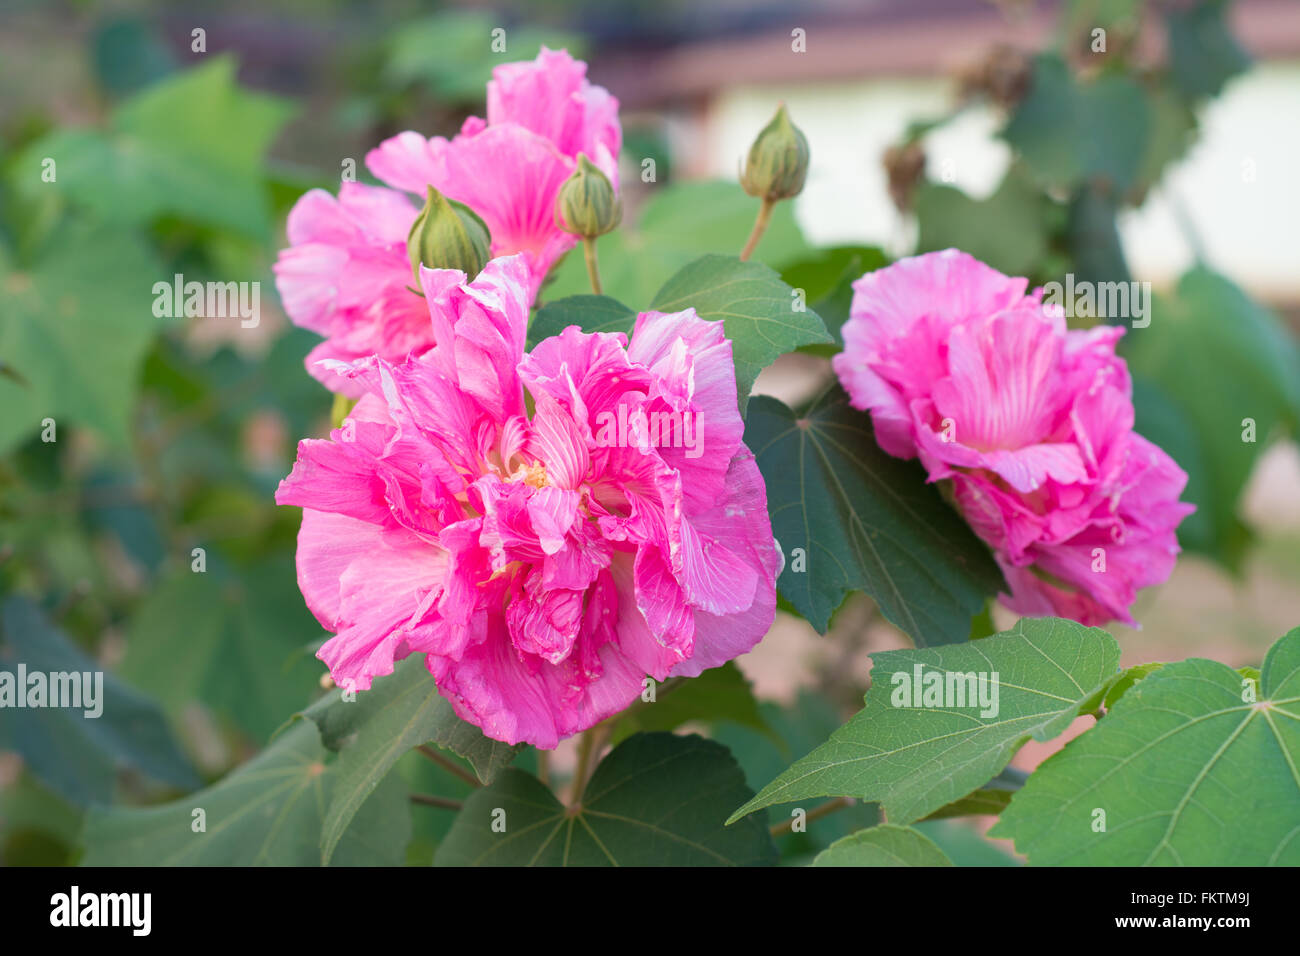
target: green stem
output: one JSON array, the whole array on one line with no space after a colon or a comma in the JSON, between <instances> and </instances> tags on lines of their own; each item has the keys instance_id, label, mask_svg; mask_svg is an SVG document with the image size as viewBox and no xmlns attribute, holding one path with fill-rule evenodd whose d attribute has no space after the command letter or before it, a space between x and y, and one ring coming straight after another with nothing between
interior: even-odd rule
<instances>
[{"instance_id":1,"label":"green stem","mask_svg":"<svg viewBox=\"0 0 1300 956\"><path fill-rule=\"evenodd\" d=\"M773 200L763 198L752 231L739 257L743 261L747 261L753 253L769 223L772 211L775 204Z\"/></svg>"},{"instance_id":2,"label":"green stem","mask_svg":"<svg viewBox=\"0 0 1300 956\"><path fill-rule=\"evenodd\" d=\"M805 820L810 823L851 805L855 802L852 798L844 797L839 797L822 804L807 813ZM770 829L771 837L776 838L788 833L793 832L794 818L792 818L779 824L773 825Z\"/></svg>"},{"instance_id":3,"label":"green stem","mask_svg":"<svg viewBox=\"0 0 1300 956\"><path fill-rule=\"evenodd\" d=\"M595 240L591 238L583 238L583 244L584 256L591 285L594 293L598 295L602 295L602 288L600 278L595 245Z\"/></svg>"},{"instance_id":4,"label":"green stem","mask_svg":"<svg viewBox=\"0 0 1300 956\"><path fill-rule=\"evenodd\" d=\"M463 804L459 801L420 793L412 793L410 796L410 802L415 804L450 810L459 811L463 808Z\"/></svg>"},{"instance_id":5,"label":"green stem","mask_svg":"<svg viewBox=\"0 0 1300 956\"><path fill-rule=\"evenodd\" d=\"M414 748L431 761L450 773L474 787L477 788L482 786L481 782L473 775L465 770L455 762L447 758L434 749L426 745L420 745Z\"/></svg>"},{"instance_id":6,"label":"green stem","mask_svg":"<svg viewBox=\"0 0 1300 956\"><path fill-rule=\"evenodd\" d=\"M578 807L584 792L594 741L593 728L584 731L579 743L578 760L573 777L570 804L571 809Z\"/></svg>"}]
</instances>

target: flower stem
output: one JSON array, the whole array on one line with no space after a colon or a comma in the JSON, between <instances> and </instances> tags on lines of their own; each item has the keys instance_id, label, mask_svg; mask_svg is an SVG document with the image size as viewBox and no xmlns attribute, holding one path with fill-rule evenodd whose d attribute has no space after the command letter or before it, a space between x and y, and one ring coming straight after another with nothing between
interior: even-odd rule
<instances>
[{"instance_id":1,"label":"flower stem","mask_svg":"<svg viewBox=\"0 0 1300 956\"><path fill-rule=\"evenodd\" d=\"M584 731L579 743L577 764L573 776L570 803L570 808L577 807L583 794L593 745L593 729Z\"/></svg>"},{"instance_id":2,"label":"flower stem","mask_svg":"<svg viewBox=\"0 0 1300 956\"><path fill-rule=\"evenodd\" d=\"M598 295L602 294L602 288L600 278L595 245L595 240L591 238L583 238L583 244L584 256L591 285L594 293Z\"/></svg>"},{"instance_id":3,"label":"flower stem","mask_svg":"<svg viewBox=\"0 0 1300 956\"><path fill-rule=\"evenodd\" d=\"M420 745L414 748L431 761L450 773L474 787L477 788L482 786L481 782L473 775L451 760L445 757L433 748L426 745Z\"/></svg>"},{"instance_id":4,"label":"flower stem","mask_svg":"<svg viewBox=\"0 0 1300 956\"><path fill-rule=\"evenodd\" d=\"M577 809L598 763L600 756L612 735L619 714L585 730L579 746L578 766L575 771L570 805L571 809Z\"/></svg>"},{"instance_id":5,"label":"flower stem","mask_svg":"<svg viewBox=\"0 0 1300 956\"><path fill-rule=\"evenodd\" d=\"M765 197L761 203L752 231L739 257L743 261L747 261L751 256L768 226L775 202Z\"/></svg>"},{"instance_id":6,"label":"flower stem","mask_svg":"<svg viewBox=\"0 0 1300 956\"><path fill-rule=\"evenodd\" d=\"M805 822L812 822L845 807L852 806L855 802L852 798L844 797L839 797L822 804L807 813ZM771 836L775 838L793 832L794 817L779 824L773 825L770 829Z\"/></svg>"},{"instance_id":7,"label":"flower stem","mask_svg":"<svg viewBox=\"0 0 1300 956\"><path fill-rule=\"evenodd\" d=\"M412 793L409 798L411 803L438 808L459 811L463 808L463 804L459 801L421 793Z\"/></svg>"}]
</instances>

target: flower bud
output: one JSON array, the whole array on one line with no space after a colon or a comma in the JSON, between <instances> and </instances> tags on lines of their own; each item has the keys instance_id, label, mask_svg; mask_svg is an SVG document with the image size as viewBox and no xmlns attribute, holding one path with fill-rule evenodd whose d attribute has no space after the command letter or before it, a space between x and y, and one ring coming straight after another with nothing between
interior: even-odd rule
<instances>
[{"instance_id":1,"label":"flower bud","mask_svg":"<svg viewBox=\"0 0 1300 956\"><path fill-rule=\"evenodd\" d=\"M556 223L563 230L589 240L609 232L619 225L622 215L622 204L607 176L587 159L586 154L579 154L577 167L573 173L562 185L557 195L555 210Z\"/></svg>"},{"instance_id":2,"label":"flower bud","mask_svg":"<svg viewBox=\"0 0 1300 956\"><path fill-rule=\"evenodd\" d=\"M435 269L455 269L465 273L472 281L490 259L490 233L482 219L463 203L448 199L429 185L426 204L413 223L408 236L408 254L418 286L420 265Z\"/></svg>"},{"instance_id":3,"label":"flower bud","mask_svg":"<svg viewBox=\"0 0 1300 956\"><path fill-rule=\"evenodd\" d=\"M802 191L809 163L809 147L805 136L790 120L783 103L773 118L759 134L750 149L740 183L748 195L771 201L793 198Z\"/></svg>"}]
</instances>

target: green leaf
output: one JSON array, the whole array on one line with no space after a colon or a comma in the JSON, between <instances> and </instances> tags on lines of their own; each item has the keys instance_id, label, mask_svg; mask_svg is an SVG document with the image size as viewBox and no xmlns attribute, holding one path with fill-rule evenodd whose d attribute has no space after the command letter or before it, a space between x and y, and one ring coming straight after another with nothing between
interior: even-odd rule
<instances>
[{"instance_id":1,"label":"green leaf","mask_svg":"<svg viewBox=\"0 0 1300 956\"><path fill-rule=\"evenodd\" d=\"M1164 666L1164 662L1148 662L1126 668L1118 674L1097 694L1085 704L1085 710L1099 708L1109 711L1119 699L1139 681Z\"/></svg>"},{"instance_id":2,"label":"green leaf","mask_svg":"<svg viewBox=\"0 0 1300 956\"><path fill-rule=\"evenodd\" d=\"M1016 109L1002 135L1017 150L1044 184L1068 189L1086 180L1099 180L1120 194L1135 183L1147 153L1153 112L1144 89L1133 80L1119 73L1104 73L1089 81L1078 83L1058 54L1041 54L1035 61L1030 91Z\"/></svg>"},{"instance_id":3,"label":"green leaf","mask_svg":"<svg viewBox=\"0 0 1300 956\"><path fill-rule=\"evenodd\" d=\"M917 189L915 200L918 228L917 253L958 248L1009 275L1026 275L1035 273L1048 252L1048 237L1045 222L1046 201L1040 191L1014 166L995 193L984 200L973 199L955 187L927 182ZM997 228L990 228L989 223L998 223Z\"/></svg>"},{"instance_id":4,"label":"green leaf","mask_svg":"<svg viewBox=\"0 0 1300 956\"><path fill-rule=\"evenodd\" d=\"M1185 549L1216 558L1230 567L1240 555L1251 538L1251 532L1236 516L1235 502L1229 503L1229 511L1225 515L1213 496L1210 472L1201 438L1192 420L1179 404L1167 395L1163 387L1130 366L1136 432L1165 451L1189 475L1181 500L1196 503L1196 511L1184 518L1177 530L1178 543ZM1134 330L1129 337L1136 336L1141 330Z\"/></svg>"},{"instance_id":5,"label":"green leaf","mask_svg":"<svg viewBox=\"0 0 1300 956\"><path fill-rule=\"evenodd\" d=\"M882 824L859 832L837 841L816 857L811 865L821 867L907 867L952 866L952 862L932 840L911 827Z\"/></svg>"},{"instance_id":6,"label":"green leaf","mask_svg":"<svg viewBox=\"0 0 1300 956\"><path fill-rule=\"evenodd\" d=\"M116 97L134 92L155 82L175 69L175 61L165 39L155 25L143 19L124 17L111 19L97 27L91 39L92 57L97 80L106 91Z\"/></svg>"},{"instance_id":7,"label":"green leaf","mask_svg":"<svg viewBox=\"0 0 1300 956\"><path fill-rule=\"evenodd\" d=\"M973 642L952 646L884 652L873 655L872 684L865 698L865 707L831 736L830 740L791 766L730 817L733 821L771 804L824 796L848 796L882 803L889 820L902 824L923 818L982 786L1001 771L1021 745L1031 738L1042 742L1061 734L1081 711L1081 705L1117 671L1119 644L1106 632L1061 619L1022 619L1012 630ZM914 706L900 695L912 682L894 683L914 674L918 666L923 673L997 675L997 708L974 706Z\"/></svg>"},{"instance_id":8,"label":"green leaf","mask_svg":"<svg viewBox=\"0 0 1300 956\"><path fill-rule=\"evenodd\" d=\"M995 816L1001 813L1009 803L1014 791L1010 789L993 786L987 786L979 789L927 815L923 820L927 821L967 816L988 815Z\"/></svg>"},{"instance_id":9,"label":"green leaf","mask_svg":"<svg viewBox=\"0 0 1300 956\"><path fill-rule=\"evenodd\" d=\"M527 347L530 351L541 340L560 333L570 325L578 325L583 332L622 332L630 337L635 324L637 313L611 297L592 295L574 295L547 303L537 310L528 326Z\"/></svg>"},{"instance_id":10,"label":"green leaf","mask_svg":"<svg viewBox=\"0 0 1300 956\"><path fill-rule=\"evenodd\" d=\"M971 619L969 635L969 640L977 640L996 633L997 627L993 617L994 600L990 598L985 601L984 605Z\"/></svg>"},{"instance_id":11,"label":"green leaf","mask_svg":"<svg viewBox=\"0 0 1300 956\"><path fill-rule=\"evenodd\" d=\"M472 794L434 858L438 866L485 865L600 866L771 865L777 854L765 824L752 819L736 830L722 826L729 806L751 793L738 766L723 746L698 736L680 737L667 733L638 734L619 745L601 762L588 785L579 810L570 813L534 776L511 768L502 773L493 784ZM504 832L493 832L493 821L504 821Z\"/></svg>"},{"instance_id":12,"label":"green leaf","mask_svg":"<svg viewBox=\"0 0 1300 956\"><path fill-rule=\"evenodd\" d=\"M1190 425L1199 448L1204 475L1192 475L1185 498L1209 510L1213 521L1207 551L1231 568L1238 563L1249 534L1236 515L1237 502L1262 449L1275 429L1295 428L1300 416L1300 352L1279 320L1226 279L1200 267L1184 274L1173 297L1156 297L1149 328L1131 330L1124 340L1124 353L1134 373L1154 382ZM1139 432L1150 417L1146 408L1138 407ZM1254 441L1245 440L1249 420L1253 422Z\"/></svg>"},{"instance_id":13,"label":"green leaf","mask_svg":"<svg viewBox=\"0 0 1300 956\"><path fill-rule=\"evenodd\" d=\"M58 794L77 805L111 801L118 769L134 768L150 778L186 789L200 785L198 776L175 742L157 705L107 672L50 623L35 605L23 598L10 597L0 609L0 674L10 675L11 693L27 694L34 674L44 675L47 695L55 694L53 674L69 674L76 678L76 691L61 682L59 693L75 693L79 706L16 707L13 700L7 701L0 722L0 749L15 749L35 774ZM83 674L92 674L94 703L83 697ZM18 665L24 665L29 686L18 686Z\"/></svg>"},{"instance_id":14,"label":"green leaf","mask_svg":"<svg viewBox=\"0 0 1300 956\"><path fill-rule=\"evenodd\" d=\"M310 642L323 636L322 629L298 599L286 599L297 591L292 561L286 558L262 559L236 575L210 550L205 573L192 572L188 566L163 579L140 607L132 620L122 672L126 678L157 696L171 714L178 714L196 698L235 722L254 738L264 740L283 723L285 715L301 708L316 687L322 667L314 658Z\"/></svg>"},{"instance_id":15,"label":"green leaf","mask_svg":"<svg viewBox=\"0 0 1300 956\"><path fill-rule=\"evenodd\" d=\"M655 701L633 705L618 721L613 739L616 743L637 732L672 730L686 723L694 721L708 722L728 720L739 725L770 733L770 729L762 716L748 680L733 661L708 670L696 677L681 680L681 684L658 688Z\"/></svg>"},{"instance_id":16,"label":"green leaf","mask_svg":"<svg viewBox=\"0 0 1300 956\"><path fill-rule=\"evenodd\" d=\"M1242 72L1250 65L1251 59L1234 38L1226 22L1226 0L1204 0L1184 7L1170 6L1166 15L1168 34L1170 69L1175 85L1185 97L1192 100L1217 96L1229 79Z\"/></svg>"},{"instance_id":17,"label":"green leaf","mask_svg":"<svg viewBox=\"0 0 1300 956\"><path fill-rule=\"evenodd\" d=\"M670 276L700 256L725 251L738 254L751 230L760 203L745 194L736 182L712 182L657 184L635 224L626 224L596 241L603 292L641 311ZM767 229L754 257L778 269L807 255L810 250L795 222L792 203L777 203ZM568 254L556 270L554 282L543 289L542 296L545 300L592 291L580 248Z\"/></svg>"},{"instance_id":18,"label":"green leaf","mask_svg":"<svg viewBox=\"0 0 1300 956\"><path fill-rule=\"evenodd\" d=\"M0 324L0 362L10 373L0 378L0 453L43 428L43 419L54 418L61 439L68 424L80 424L94 429L119 446L127 446L141 365L155 334L166 320L153 316L151 287L163 271L144 244L132 234L79 222L56 230L28 272L9 258L0 244L0 294L4 299L5 318Z\"/></svg>"},{"instance_id":19,"label":"green leaf","mask_svg":"<svg viewBox=\"0 0 1300 956\"><path fill-rule=\"evenodd\" d=\"M805 351L823 351L829 355L843 347L842 327L848 318L853 294L852 283L864 275L887 265L889 260L880 248L868 246L839 246L818 250L815 256L800 261L783 269L781 279L792 288L804 290L808 304L823 321L834 342L832 346L806 346Z\"/></svg>"},{"instance_id":20,"label":"green leaf","mask_svg":"<svg viewBox=\"0 0 1300 956\"><path fill-rule=\"evenodd\" d=\"M740 408L744 414L752 385L758 374L778 357L801 346L832 341L819 316L809 309L796 312L794 292L775 272L760 263L744 262L729 256L707 255L687 265L668 280L655 296L650 309L670 313L692 308L705 320L724 320L726 334L732 343Z\"/></svg>"},{"instance_id":21,"label":"green leaf","mask_svg":"<svg viewBox=\"0 0 1300 956\"><path fill-rule=\"evenodd\" d=\"M1089 184L1078 189L1069 204L1066 231L1066 242L1072 262L1072 271L1077 288L1083 283L1130 282L1131 276L1123 250L1117 223L1120 206L1119 199L1106 190ZM1094 315L1115 324L1126 324L1131 317L1109 303L1099 301L1093 305ZM1107 314L1113 307L1116 314Z\"/></svg>"},{"instance_id":22,"label":"green leaf","mask_svg":"<svg viewBox=\"0 0 1300 956\"><path fill-rule=\"evenodd\" d=\"M1158 182L1167 168L1185 154L1195 140L1197 126L1196 115L1192 108L1166 85L1150 90L1151 126L1147 148L1137 176L1137 194L1132 197L1140 201L1154 184Z\"/></svg>"},{"instance_id":23,"label":"green leaf","mask_svg":"<svg viewBox=\"0 0 1300 956\"><path fill-rule=\"evenodd\" d=\"M422 657L417 655L397 663L393 674L376 678L369 691L357 692L353 702L344 701L337 689L301 712L319 726L324 744L331 749L345 751L360 742L362 750L400 732L415 740L410 746L422 743L433 743L466 759L482 782L488 783L518 755L523 745L511 745L486 737L480 729L456 716L450 703L439 695Z\"/></svg>"},{"instance_id":24,"label":"green leaf","mask_svg":"<svg viewBox=\"0 0 1300 956\"><path fill-rule=\"evenodd\" d=\"M1263 665L1257 702L1244 701L1246 677L1223 664L1196 658L1163 666L1131 687L1099 723L1042 764L1013 799L991 834L1011 838L1032 864L1105 865L1263 866L1300 864L1300 659L1300 631L1297 627L1271 647Z\"/></svg>"},{"instance_id":25,"label":"green leaf","mask_svg":"<svg viewBox=\"0 0 1300 956\"><path fill-rule=\"evenodd\" d=\"M328 754L313 723L298 722L272 742L266 750L219 782L181 800L158 807L93 809L88 816L83 841L86 848L81 865L167 866L184 865L225 866L315 866L322 861L319 847L325 807L337 782L337 764L326 764ZM384 781L365 803L333 853L333 865L397 865L402 863L411 828L407 789L395 774ZM205 829L195 832L201 818Z\"/></svg>"},{"instance_id":26,"label":"green leaf","mask_svg":"<svg viewBox=\"0 0 1300 956\"><path fill-rule=\"evenodd\" d=\"M788 559L778 582L781 593L817 630L825 633L832 613L850 590L863 590L874 598L887 618L921 645L966 641L973 616L983 608L985 597L1003 588L1002 576L987 549L926 480L920 464L894 458L877 447L867 414L851 408L838 386L821 396L808 411L799 416L775 399L756 396L747 416L745 442L754 453L767 485L768 505L774 532ZM796 549L801 549L807 562L801 566Z\"/></svg>"},{"instance_id":27,"label":"green leaf","mask_svg":"<svg viewBox=\"0 0 1300 956\"><path fill-rule=\"evenodd\" d=\"M917 830L934 841L956 867L1017 867L1024 864L1000 845L996 844L967 823L956 820L939 819L918 822L914 825Z\"/></svg>"},{"instance_id":28,"label":"green leaf","mask_svg":"<svg viewBox=\"0 0 1300 956\"><path fill-rule=\"evenodd\" d=\"M0 787L0 866L66 866L75 860L74 852L83 826L83 812L67 802L39 782L33 773L27 772Z\"/></svg>"},{"instance_id":29,"label":"green leaf","mask_svg":"<svg viewBox=\"0 0 1300 956\"><path fill-rule=\"evenodd\" d=\"M927 815L922 822L965 816L982 815L996 816L1007 806L1013 793L1023 786L1028 774L1008 765L1001 773L979 789ZM1085 714L1089 705L1085 703L1079 710Z\"/></svg>"},{"instance_id":30,"label":"green leaf","mask_svg":"<svg viewBox=\"0 0 1300 956\"><path fill-rule=\"evenodd\" d=\"M513 759L520 749L487 737L476 727L457 717L450 703L438 694L434 681L424 665L423 655L414 655L397 664L393 674L375 679L370 690L356 693L353 701L344 700L337 690L303 712L319 726L324 743L341 754L335 766L337 780L325 818L321 850L326 864L354 816L399 759L415 746L431 742L467 758L482 781L489 782Z\"/></svg>"},{"instance_id":31,"label":"green leaf","mask_svg":"<svg viewBox=\"0 0 1300 956\"><path fill-rule=\"evenodd\" d=\"M843 722L843 715L822 693L804 688L794 701L784 706L768 700L760 702L760 713L772 732L765 732L723 721L709 728L711 738L726 746L740 765L752 789L778 775L795 760L821 744ZM784 832L776 840L784 865L799 865L811 862L815 855L836 840L881 822L878 805L853 801L849 805L820 817L806 818L810 806L797 804L775 805L759 816L771 827L793 821L796 811L803 811L805 827L801 832Z\"/></svg>"},{"instance_id":32,"label":"green leaf","mask_svg":"<svg viewBox=\"0 0 1300 956\"><path fill-rule=\"evenodd\" d=\"M441 98L478 105L482 99L484 86L492 77L492 70L504 60L533 60L542 44L554 49L565 49L577 58L583 55L585 40L580 34L538 29L524 22L511 26L508 36L508 58L493 50L493 30L502 25L498 16L480 11L445 10L425 18L404 22L391 32L382 76L390 86L399 88L417 82L425 84Z\"/></svg>"},{"instance_id":33,"label":"green leaf","mask_svg":"<svg viewBox=\"0 0 1300 956\"><path fill-rule=\"evenodd\" d=\"M270 220L262 172L263 157L291 111L285 100L239 89L233 59L223 55L151 86L115 110L108 131L60 130L32 144L17 161L28 190L51 189L115 224L147 223L166 213L194 222L235 230L259 239L269 237ZM54 158L58 177L52 184L41 181L42 160Z\"/></svg>"}]
</instances>

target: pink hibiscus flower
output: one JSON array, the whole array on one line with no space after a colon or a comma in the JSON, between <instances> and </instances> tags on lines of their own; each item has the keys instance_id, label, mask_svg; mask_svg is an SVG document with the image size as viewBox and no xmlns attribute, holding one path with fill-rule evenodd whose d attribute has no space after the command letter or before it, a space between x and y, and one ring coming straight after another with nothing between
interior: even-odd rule
<instances>
[{"instance_id":1,"label":"pink hibiscus flower","mask_svg":"<svg viewBox=\"0 0 1300 956\"><path fill-rule=\"evenodd\" d=\"M773 620L780 556L772 537L762 479L742 437L730 344L720 322L703 321L693 312L640 314L630 341L621 334L585 334L574 325L524 354L530 275L524 255L493 260L472 283L459 271L422 269L421 278L437 346L399 365L377 357L331 367L364 393L348 420L326 440L303 440L296 465L277 491L277 502L304 507L297 558L300 586L311 610L334 635L318 652L339 684L363 690L407 655L421 653L439 689L460 715L496 739L548 748L629 705L642 691L644 677L694 676L745 652L760 640Z\"/></svg>"},{"instance_id":2,"label":"pink hibiscus flower","mask_svg":"<svg viewBox=\"0 0 1300 956\"><path fill-rule=\"evenodd\" d=\"M487 120L471 117L453 140L405 132L384 142L366 157L370 170L393 189L345 182L336 199L319 188L303 195L289 215L289 248L282 251L274 268L282 301L292 322L327 337L307 358L308 371L333 391L357 398L362 386L335 373L322 360L352 361L376 354L394 363L427 350L434 342L426 305L416 291L405 242L430 184L451 198L471 206L490 228L494 257L523 252L528 262L530 303L553 264L578 241L555 226L555 194L575 167L577 154L584 153L617 185L617 156L622 144L615 98L585 79L586 65L563 52L543 49L535 61L498 66L487 88Z\"/></svg>"},{"instance_id":3,"label":"pink hibiscus flower","mask_svg":"<svg viewBox=\"0 0 1300 956\"><path fill-rule=\"evenodd\" d=\"M1187 476L1163 451L1133 432L1134 416L1127 365L1114 353L1122 328L1067 329L1060 309L1043 305L1041 289L1027 296L1027 280L1007 277L955 249L902 260L856 281L849 322L844 325L845 349L832 362L855 407L870 411L879 445L897 458L919 457L932 481L951 480L956 504L979 535L992 547L1012 590L1003 602L1023 614L1066 616L1090 625L1117 619L1134 625L1129 609L1139 589L1166 580L1179 550L1174 529L1195 507L1178 501Z\"/></svg>"},{"instance_id":4,"label":"pink hibiscus flower","mask_svg":"<svg viewBox=\"0 0 1300 956\"><path fill-rule=\"evenodd\" d=\"M534 61L507 64L496 68L487 89L487 118L469 117L455 139L429 138L409 130L387 140L367 155L367 166L374 175L391 186L423 197L427 183L475 210L490 228L493 257L523 253L528 263L530 295L534 297L554 263L578 241L555 224L555 196L576 165L577 155L584 154L618 187L617 159L622 138L617 99L586 79L586 64L564 52L543 48Z\"/></svg>"}]
</instances>

